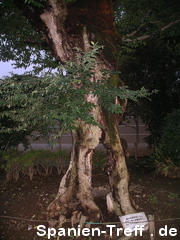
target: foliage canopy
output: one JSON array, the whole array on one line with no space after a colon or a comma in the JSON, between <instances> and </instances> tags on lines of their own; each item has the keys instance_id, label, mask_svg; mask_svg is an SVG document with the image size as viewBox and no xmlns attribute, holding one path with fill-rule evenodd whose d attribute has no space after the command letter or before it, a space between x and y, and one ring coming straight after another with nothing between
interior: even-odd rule
<instances>
[{"instance_id":1,"label":"foliage canopy","mask_svg":"<svg viewBox=\"0 0 180 240\"><path fill-rule=\"evenodd\" d=\"M147 124L153 136L148 142L152 145L157 145L161 136L161 126L164 118L171 110L172 106L178 108L177 92L179 88L179 83L177 83L178 89L174 92L173 83L175 87L175 75L179 70L178 61L180 53L180 47L179 42L180 30L179 25L180 21L178 8L180 3L176 0L169 1L159 0L160 1L153 0L149 1L141 0L116 0L114 3L114 11L116 23L119 32L122 36L122 45L120 54L120 75L122 80L132 89L137 90L145 86L148 90L159 89L159 94L152 95L150 103L144 100L137 106L138 112ZM78 66L71 62L66 64L66 78L70 81L59 87L64 80L63 71L59 66L59 73L53 75L43 76L44 79L30 75L22 76L13 76L12 80L6 78L7 83L12 81L14 85L3 91L9 91L16 88L16 97L10 95L8 101L12 100L14 105L3 105L3 117L9 118L13 107L14 115L11 114L13 121L20 121L17 130L22 131L27 130L31 120L34 127L37 123L37 118L34 119L32 113L40 109L38 118L42 123L42 119L46 120L47 125L41 125L41 130L46 133L50 131L47 126L49 123L52 127L57 125L57 121L64 122L64 126L60 131L71 129L75 121L74 114L88 122L93 122L93 120L88 112L93 106L88 103L84 104L84 94L93 89L94 93L98 95L102 106L115 113L121 112L119 105L114 105L112 98L114 95L132 99L127 95L129 90L124 86L121 90L99 83L93 85L88 81L83 82L86 77L90 78L91 72L86 71L83 73L82 67L87 67L87 63L82 66ZM21 13L14 4L12 0L0 0L0 14L1 18L0 31L1 44L0 53L0 61L14 60L17 67L27 67L33 63L36 65L35 72L36 73L45 68L54 68L58 66L57 61L53 58L53 54L49 48L44 38L34 29L33 29L28 21ZM40 9L46 1L25 0L25 4L34 5ZM62 114L55 114L54 111L58 108L61 113L65 110L72 111L72 116L67 117ZM53 107L49 112L44 106L44 101L46 95L46 104L59 103L53 105ZM71 79L73 70L76 76L76 81ZM71 4L76 1L67 0L65 4ZM54 116L54 120L50 117L44 117L50 113ZM46 88L47 93L42 93L40 88ZM61 95L61 99L57 96L51 94L53 92ZM73 98L78 99L76 103L71 104ZM84 84L85 89L75 88ZM25 112L29 107L29 113L25 117ZM20 113L24 114L21 118L18 117ZM57 81L58 87L53 89ZM12 129L7 129L7 131L12 133ZM49 95L53 96L51 101ZM67 90L71 95L66 94ZM22 92L25 90L24 97ZM36 104L35 108L31 107ZM3 125L1 129L5 129Z\"/></svg>"},{"instance_id":2,"label":"foliage canopy","mask_svg":"<svg viewBox=\"0 0 180 240\"><path fill-rule=\"evenodd\" d=\"M60 136L62 132L71 130L75 128L78 118L86 122L86 123L98 125L91 114L92 108L96 108L95 104L86 101L86 96L91 93L99 98L99 104L108 111L109 111L113 114L122 114L122 109L121 105L115 103L115 96L121 100L128 99L135 101L140 97L144 97L148 95L147 91L143 88L140 90L135 91L129 90L126 86L117 88L110 84L107 78L107 70L102 71L102 78L98 81L94 83L91 80L94 74L95 59L100 47L95 44L90 51L85 53L78 49L77 48L76 62L67 62L65 66L60 66L58 73L46 74L41 77L36 77L29 75L15 75L11 77L7 77L1 80L1 86L0 91L1 99L0 104L4 110L1 113L1 118L8 118L19 124L7 127L1 126L1 133L4 132L12 133L15 131L27 131L34 128L39 130L48 137L53 130L57 133L56 137ZM114 73L109 73L111 78Z\"/></svg>"}]
</instances>

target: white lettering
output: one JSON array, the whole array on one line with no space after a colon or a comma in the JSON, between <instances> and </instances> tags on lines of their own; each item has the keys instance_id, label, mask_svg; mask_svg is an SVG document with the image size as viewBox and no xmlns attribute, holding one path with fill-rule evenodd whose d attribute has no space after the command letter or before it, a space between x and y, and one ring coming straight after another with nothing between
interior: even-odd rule
<instances>
[{"instance_id":1,"label":"white lettering","mask_svg":"<svg viewBox=\"0 0 180 240\"><path fill-rule=\"evenodd\" d=\"M73 236L76 236L76 229L74 228L68 228L68 236L72 235L71 232L72 230L73 232Z\"/></svg>"},{"instance_id":2,"label":"white lettering","mask_svg":"<svg viewBox=\"0 0 180 240\"><path fill-rule=\"evenodd\" d=\"M80 225L78 225L78 230L77 228L78 233L77 231L77 236L81 236L81 230Z\"/></svg>"},{"instance_id":3,"label":"white lettering","mask_svg":"<svg viewBox=\"0 0 180 240\"><path fill-rule=\"evenodd\" d=\"M37 228L37 235L42 237L46 235L47 239L51 239L51 237L56 236L56 234L61 237L62 236L71 236L78 237L82 235L83 236L93 236L91 237L97 236L101 236L101 234L105 234L107 232L105 231L101 231L100 228L90 228L92 229L86 228L82 228L82 230L80 225L79 224L77 228L58 228L57 230L54 228L46 228L46 226L42 225L38 225ZM129 228L127 227L123 229L122 227L120 228L116 228L116 225L109 225L111 224L105 226L108 228L109 228L109 234L112 238L113 234L113 230L115 231L116 229L116 236L119 237L124 230L124 235L128 237L132 235L132 228ZM159 229L159 235L163 237L167 237L169 233L170 236L177 236L177 229L175 228L168 228L168 226L166 224L164 227ZM135 237L136 236L141 236L145 226L143 225L135 225L133 228Z\"/></svg>"},{"instance_id":4,"label":"white lettering","mask_svg":"<svg viewBox=\"0 0 180 240\"><path fill-rule=\"evenodd\" d=\"M55 236L56 234L56 229L54 228L48 228L48 232L47 236L48 234L48 239L52 238L51 237L51 236Z\"/></svg>"},{"instance_id":5,"label":"white lettering","mask_svg":"<svg viewBox=\"0 0 180 240\"><path fill-rule=\"evenodd\" d=\"M177 229L175 228L170 228L169 233L170 236L176 236L177 234Z\"/></svg>"},{"instance_id":6,"label":"white lettering","mask_svg":"<svg viewBox=\"0 0 180 240\"><path fill-rule=\"evenodd\" d=\"M125 236L131 236L132 234L132 232L130 228L125 228L124 233Z\"/></svg>"},{"instance_id":7,"label":"white lettering","mask_svg":"<svg viewBox=\"0 0 180 240\"><path fill-rule=\"evenodd\" d=\"M90 234L90 229L88 228L83 228L82 231L82 235L85 236L89 236Z\"/></svg>"},{"instance_id":8,"label":"white lettering","mask_svg":"<svg viewBox=\"0 0 180 240\"><path fill-rule=\"evenodd\" d=\"M112 236L112 228L117 226L115 225L106 225L106 227L110 228L110 233L109 234L111 238Z\"/></svg>"},{"instance_id":9,"label":"white lettering","mask_svg":"<svg viewBox=\"0 0 180 240\"><path fill-rule=\"evenodd\" d=\"M166 224L164 227L165 228L160 228L159 231L159 235L162 236L168 236L168 228ZM177 229L175 228L170 228L169 231L169 235L172 236L176 236L177 234Z\"/></svg>"},{"instance_id":10,"label":"white lettering","mask_svg":"<svg viewBox=\"0 0 180 240\"><path fill-rule=\"evenodd\" d=\"M99 228L92 228L91 232L92 231L91 233L93 237L95 233L97 231L98 232L98 236L102 235L101 234L101 232Z\"/></svg>"},{"instance_id":11,"label":"white lettering","mask_svg":"<svg viewBox=\"0 0 180 240\"><path fill-rule=\"evenodd\" d=\"M59 228L58 231L58 236L66 236L65 229L63 228Z\"/></svg>"},{"instance_id":12,"label":"white lettering","mask_svg":"<svg viewBox=\"0 0 180 240\"><path fill-rule=\"evenodd\" d=\"M37 228L38 232L39 231L44 233L41 233L37 232L37 235L40 236L45 236L46 234L46 230L43 230L47 228L43 225L38 225ZM41 228L42 228L42 229L41 230Z\"/></svg>"},{"instance_id":13,"label":"white lettering","mask_svg":"<svg viewBox=\"0 0 180 240\"><path fill-rule=\"evenodd\" d=\"M139 234L141 236L142 236L143 228L144 230L144 225L135 225L135 229L134 227L135 232L135 236L137 236Z\"/></svg>"},{"instance_id":14,"label":"white lettering","mask_svg":"<svg viewBox=\"0 0 180 240\"><path fill-rule=\"evenodd\" d=\"M116 235L119 236L120 236L120 232L123 231L123 228L117 228Z\"/></svg>"},{"instance_id":15,"label":"white lettering","mask_svg":"<svg viewBox=\"0 0 180 240\"><path fill-rule=\"evenodd\" d=\"M162 236L167 236L167 226L166 224L164 228L160 228L159 231L159 235Z\"/></svg>"}]
</instances>

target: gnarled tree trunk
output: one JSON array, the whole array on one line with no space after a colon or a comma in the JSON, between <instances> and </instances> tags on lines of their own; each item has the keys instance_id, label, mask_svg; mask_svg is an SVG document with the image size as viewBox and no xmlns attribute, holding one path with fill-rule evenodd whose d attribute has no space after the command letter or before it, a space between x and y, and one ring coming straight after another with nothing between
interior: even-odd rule
<instances>
[{"instance_id":1,"label":"gnarled tree trunk","mask_svg":"<svg viewBox=\"0 0 180 240\"><path fill-rule=\"evenodd\" d=\"M127 168L118 130L118 116L108 113L98 105L98 99L91 92L85 99L97 105L97 107L91 111L95 120L101 124L102 128L85 123L79 119L77 123L78 129L73 131L73 145L69 167L60 184L59 190L56 199L48 206L48 221L52 227L58 221L62 221L66 218L72 217L72 220L78 218L81 222L81 226L85 220L94 222L98 222L101 216L99 207L96 204L92 195L91 177L92 173L93 152L100 142L103 142L107 150L108 158L108 166L107 164L111 193L107 196L110 211L114 211L117 215L134 213L134 210L131 204L128 187L129 179ZM31 22L35 29L42 33L51 48L52 52L56 59L62 62L69 61L74 61L75 52L72 48L77 47L86 52L90 47L91 40L105 46L97 58L97 62L102 62L95 66L95 75L91 81L96 81L101 79L101 69L117 70L119 61L118 52L121 40L115 27L113 12L113 0L79 0L73 1L68 5L62 0L50 0L43 2L44 8L37 8L33 5L24 5L22 1L16 0L15 3L24 13ZM117 76L112 82L115 86L122 84ZM113 210L109 203L113 204ZM81 217L84 215L88 216L85 218ZM123 107L125 107L125 101Z\"/></svg>"}]
</instances>

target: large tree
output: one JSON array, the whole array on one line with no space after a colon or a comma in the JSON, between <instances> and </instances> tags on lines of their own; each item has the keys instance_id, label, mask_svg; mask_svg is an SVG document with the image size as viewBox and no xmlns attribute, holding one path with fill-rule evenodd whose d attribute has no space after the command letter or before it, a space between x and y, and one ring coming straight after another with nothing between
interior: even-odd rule
<instances>
[{"instance_id":1,"label":"large tree","mask_svg":"<svg viewBox=\"0 0 180 240\"><path fill-rule=\"evenodd\" d=\"M97 124L91 124L84 121L80 117L76 122L76 128L72 130L73 142L70 165L60 184L59 190L56 199L48 206L48 219L50 224L53 225L58 221L63 221L68 216L72 216L76 213L77 217L94 222L98 222L101 216L99 207L96 204L92 195L92 187L91 183L92 177L92 162L94 150L101 141L107 149L109 182L111 191L107 202L110 210L110 203L113 204L113 211L118 215L134 213L135 210L132 204L128 189L129 181L129 177L126 165L125 158L119 135L118 125L122 118L118 115L114 114L101 106L97 95L92 90L84 96L86 102L92 104L91 113ZM115 24L113 0L89 0L85 1L81 0L72 1L56 0L39 1L29 0L25 1L21 0L14 0L13 2L28 20L36 31L41 33L44 39L49 47L54 58L62 64L69 61L78 63L79 59L76 55L75 49L79 49L84 52L88 52L93 44L97 42L104 47L96 56L93 74L89 74L91 83L98 83L104 79L103 70L117 71L120 63L119 50L122 43L122 39ZM152 18L151 11L152 5L146 5L147 9L142 10L137 17L141 21L141 25L128 36L124 37L124 41L132 41L129 37L133 36L137 33L142 33L142 28L146 27L148 16ZM113 77L107 78L111 86L118 89L124 85L117 73ZM126 108L127 101L114 96L114 103L122 106L122 112ZM125 14L126 5L131 1L125 1L125 7L120 0L117 10L121 9L120 14L121 16ZM75 89L83 89L84 85L82 82L74 82ZM40 43L33 40L32 36L25 40L31 44ZM84 214L88 218L82 218ZM171 25L176 24L175 20ZM116 15L116 20L120 20ZM161 31L166 30L161 27ZM148 37L155 33L150 33ZM158 25L160 20L157 20Z\"/></svg>"},{"instance_id":2,"label":"large tree","mask_svg":"<svg viewBox=\"0 0 180 240\"><path fill-rule=\"evenodd\" d=\"M89 221L96 222L100 221L100 210L94 201L92 194L91 178L92 172L92 161L93 151L102 141L108 150L109 166L109 179L111 186L112 195L119 208L115 208L119 216L121 211L124 214L129 214L135 212L131 204L128 188L129 178L119 134L118 129L118 116L106 112L99 106L97 96L90 92L86 97L86 101L97 105L92 110L91 114L101 127L85 123L80 118L77 122L77 129L72 131L73 135L73 146L70 165L60 184L59 191L55 200L48 206L48 218L57 220L61 219L68 214L76 211L88 215ZM96 60L98 62L95 66L95 73L91 80L93 83L101 80L102 75L101 70L105 69L110 70L117 70L119 50L121 39L119 34L115 26L114 15L114 10L112 1L107 0L99 1L73 1L67 5L65 1L48 1L42 2L43 8L36 7L33 3L30 5L24 4L23 1L16 1L17 6L21 9L32 24L37 30L41 31L52 51L55 58L63 63L67 61L75 61L75 47L81 49L86 52L90 49L92 41L97 42L105 47ZM117 87L121 82L116 74L114 81Z\"/></svg>"}]
</instances>

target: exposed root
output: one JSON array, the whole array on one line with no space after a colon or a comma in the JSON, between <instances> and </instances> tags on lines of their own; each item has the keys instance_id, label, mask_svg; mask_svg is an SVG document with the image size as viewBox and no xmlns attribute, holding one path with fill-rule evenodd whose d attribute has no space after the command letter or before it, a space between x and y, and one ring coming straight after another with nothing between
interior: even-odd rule
<instances>
[{"instance_id":1,"label":"exposed root","mask_svg":"<svg viewBox=\"0 0 180 240\"><path fill-rule=\"evenodd\" d=\"M79 223L80 227L81 230L85 225L86 220L87 222L88 217L84 215L81 215L81 218ZM87 227L87 226L86 225L86 227Z\"/></svg>"},{"instance_id":2,"label":"exposed root","mask_svg":"<svg viewBox=\"0 0 180 240\"><path fill-rule=\"evenodd\" d=\"M80 211L75 211L72 213L71 222L72 227L74 227L74 223L75 224L79 223L82 215L82 212Z\"/></svg>"},{"instance_id":3,"label":"exposed root","mask_svg":"<svg viewBox=\"0 0 180 240\"><path fill-rule=\"evenodd\" d=\"M68 213L68 206L67 204L63 204L61 203L56 199L48 206L47 211L47 220L50 227L53 227L60 223L63 223L65 220Z\"/></svg>"},{"instance_id":4,"label":"exposed root","mask_svg":"<svg viewBox=\"0 0 180 240\"><path fill-rule=\"evenodd\" d=\"M116 214L118 216L122 216L122 211L121 213L120 207L118 203L114 201L113 197L111 192L106 195L106 200L107 208L110 214Z\"/></svg>"}]
</instances>

